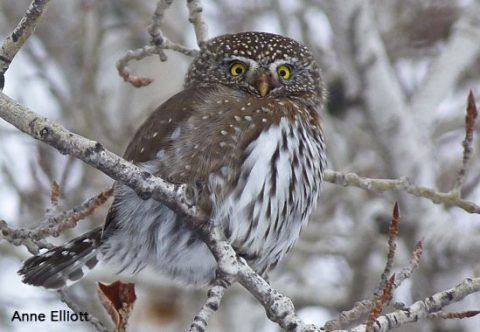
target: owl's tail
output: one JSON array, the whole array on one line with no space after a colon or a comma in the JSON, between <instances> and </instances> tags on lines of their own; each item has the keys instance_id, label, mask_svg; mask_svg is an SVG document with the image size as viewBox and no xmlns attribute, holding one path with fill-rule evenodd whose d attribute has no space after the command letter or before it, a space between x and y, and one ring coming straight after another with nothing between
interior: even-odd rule
<instances>
[{"instance_id":1,"label":"owl's tail","mask_svg":"<svg viewBox=\"0 0 480 332\"><path fill-rule=\"evenodd\" d=\"M99 252L98 249L101 243L102 228L100 227L72 240L64 245L51 249L40 255L29 258L18 272L23 277L22 281L27 284L53 289L58 289L68 286L84 277L89 270L93 269L98 262L97 256Z\"/></svg>"}]
</instances>

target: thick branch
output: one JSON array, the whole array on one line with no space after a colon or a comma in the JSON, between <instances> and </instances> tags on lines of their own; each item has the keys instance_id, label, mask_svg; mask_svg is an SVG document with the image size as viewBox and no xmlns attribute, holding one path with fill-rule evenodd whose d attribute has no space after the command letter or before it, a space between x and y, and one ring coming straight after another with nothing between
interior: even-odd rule
<instances>
[{"instance_id":1,"label":"thick branch","mask_svg":"<svg viewBox=\"0 0 480 332\"><path fill-rule=\"evenodd\" d=\"M0 117L34 138L52 146L64 154L72 155L103 172L113 179L122 182L136 191L139 196L145 199L151 198L161 201L170 208L177 212L202 221L204 216L194 206L195 192L185 185L174 185L152 175L104 148L99 142L95 142L68 131L63 127L30 111L4 94L0 92Z\"/></svg>"},{"instance_id":2,"label":"thick branch","mask_svg":"<svg viewBox=\"0 0 480 332\"><path fill-rule=\"evenodd\" d=\"M39 20L45 10L46 10L49 0L33 0L31 3L24 16L11 34L7 38L1 46L0 55L0 90L2 90L4 85L4 74L8 69L10 64L19 50L34 31Z\"/></svg>"}]
</instances>

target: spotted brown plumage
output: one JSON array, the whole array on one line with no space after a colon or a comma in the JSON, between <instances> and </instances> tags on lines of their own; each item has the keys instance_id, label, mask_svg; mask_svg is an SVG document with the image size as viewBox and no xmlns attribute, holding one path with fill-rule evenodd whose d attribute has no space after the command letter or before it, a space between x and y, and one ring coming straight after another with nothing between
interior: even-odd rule
<instances>
[{"instance_id":1,"label":"spotted brown plumage","mask_svg":"<svg viewBox=\"0 0 480 332\"><path fill-rule=\"evenodd\" d=\"M324 103L325 93L318 68L308 49L294 40L269 33L248 32L217 37L207 43L192 63L185 79L185 89L171 98L154 111L137 132L128 146L124 157L148 171L173 183L186 183L199 187L199 205L210 217L210 221L220 227L235 250L260 274L273 266L290 250L315 206L325 167L324 143L319 112ZM60 247L28 260L20 271L26 283L52 288L59 288L79 279L100 260L120 271L138 272L148 266L180 281L191 284L208 284L215 276L216 262L206 245L183 223L180 217L161 203L153 200L143 200L122 183L115 183L115 197L103 229L97 229Z\"/></svg>"}]
</instances>

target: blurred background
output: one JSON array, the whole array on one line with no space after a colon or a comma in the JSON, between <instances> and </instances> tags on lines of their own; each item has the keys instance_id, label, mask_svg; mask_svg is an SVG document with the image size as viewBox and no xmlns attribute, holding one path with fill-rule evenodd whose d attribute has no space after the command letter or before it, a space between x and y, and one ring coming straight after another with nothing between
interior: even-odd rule
<instances>
[{"instance_id":1,"label":"blurred background","mask_svg":"<svg viewBox=\"0 0 480 332\"><path fill-rule=\"evenodd\" d=\"M321 67L330 92L329 103L322 115L327 140L329 169L376 178L408 177L412 182L445 191L451 190L461 165L466 101L469 90L480 101L480 4L475 0L322 0L203 0L204 16L209 26L209 36L251 30L279 33L300 40L311 48ZM370 297L377 286L386 260L388 227L394 202L399 201L402 216L394 272L406 267L417 240L424 239L424 252L419 269L395 292L393 301L410 304L479 274L480 240L480 217L457 208L441 205L400 192L376 194L359 189L325 183L314 215L291 254L271 273L270 281L273 287L292 298L299 315L308 322L322 324L358 301ZM143 0L79 0L75 1L52 1L37 30L14 60L6 76L5 93L40 114L83 136L102 142L109 150L121 155L134 131L155 107L180 89L191 58L167 50L168 61L161 63L157 56L131 63L134 73L156 79L150 86L138 89L124 82L117 74L115 63L127 50L140 47L150 42L147 30L156 2ZM44 219L52 183L57 180L62 190L62 207L71 208L110 186L113 181L100 172L20 133L10 125L0 120L0 217L14 227L32 227ZM26 249L0 240L0 331L94 331L87 323L26 323L10 322L14 311L33 312L67 309L55 293L22 284L16 272L29 254ZM135 281L138 299L130 321L131 331L185 331L205 300L207 292L173 285L158 275L146 274L125 280ZM264 309L242 288L235 286L228 290L220 308L209 323L209 331L248 331L271 332L281 330L266 318ZM95 280L113 281L114 277L104 269L91 273L87 279L72 287L71 293L83 310L94 313L108 324L109 320L97 300ZM171 40L194 48L196 44L184 1L176 1L166 14L165 33ZM422 321L403 327L398 331L478 331L480 317L468 320ZM0 5L0 39L4 40L20 20L29 4L29 0L1 0ZM477 121L471 167L462 190L462 197L480 203L480 144ZM61 243L101 223L109 203L90 218L51 242ZM473 310L480 308L480 295L474 294L449 310Z\"/></svg>"}]
</instances>

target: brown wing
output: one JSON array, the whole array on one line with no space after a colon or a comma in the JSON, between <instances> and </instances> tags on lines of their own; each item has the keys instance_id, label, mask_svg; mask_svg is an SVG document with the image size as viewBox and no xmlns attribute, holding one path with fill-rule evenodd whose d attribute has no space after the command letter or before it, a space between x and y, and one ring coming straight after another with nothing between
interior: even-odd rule
<instances>
[{"instance_id":1,"label":"brown wing","mask_svg":"<svg viewBox=\"0 0 480 332\"><path fill-rule=\"evenodd\" d=\"M211 91L211 89L201 88L190 88L182 91L170 98L157 108L144 122L138 129L129 143L124 154L125 159L136 164L149 161L155 158L156 153L163 148L167 148L171 143L170 136L179 124L189 118L194 111L198 100L202 100L203 96ZM110 228L109 231L113 231L112 226L115 227L112 222L115 218L115 211L112 207L115 206L117 198L115 200L106 217L104 229Z\"/></svg>"},{"instance_id":2,"label":"brown wing","mask_svg":"<svg viewBox=\"0 0 480 332\"><path fill-rule=\"evenodd\" d=\"M145 121L136 132L127 147L123 158L135 163L145 162L153 159L158 151L162 148L167 148L169 137L179 124L189 118L198 102L205 95L212 89L200 88L190 88L184 90L170 98L156 109Z\"/></svg>"}]
</instances>

